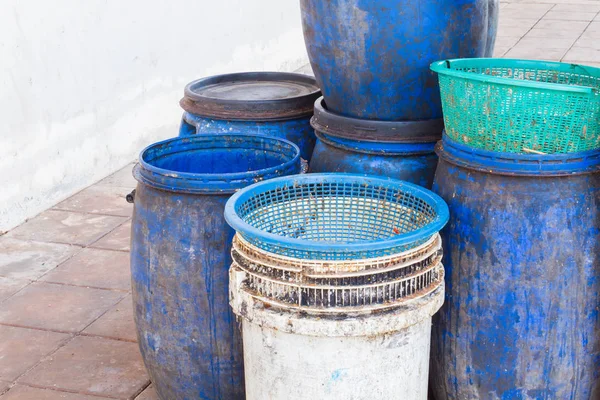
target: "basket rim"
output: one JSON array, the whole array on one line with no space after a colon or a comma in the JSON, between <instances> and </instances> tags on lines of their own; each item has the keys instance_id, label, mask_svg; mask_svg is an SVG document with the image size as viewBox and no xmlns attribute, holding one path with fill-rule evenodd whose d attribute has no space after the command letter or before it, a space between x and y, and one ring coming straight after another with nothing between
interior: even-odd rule
<instances>
[{"instance_id":1,"label":"basket rim","mask_svg":"<svg viewBox=\"0 0 600 400\"><path fill-rule=\"evenodd\" d=\"M600 68L572 63L563 63L559 62L521 59L474 58L467 58L463 59L448 59L435 62L430 65L430 69L439 74L454 77L507 86L518 86L528 88L533 88L584 94L596 94L600 92L600 89L594 87L538 82L533 81L499 77L462 71L458 71L450 69L450 64L463 64L466 66L476 64L485 64L481 66L496 67L514 67L518 66L539 69L543 67L561 72L570 72L566 69L582 68L591 73L591 75L600 78Z\"/></svg>"},{"instance_id":2,"label":"basket rim","mask_svg":"<svg viewBox=\"0 0 600 400\"><path fill-rule=\"evenodd\" d=\"M447 205L441 197L429 190L415 184L391 178L356 174L334 173L294 175L276 178L254 184L239 191L230 198L225 207L224 217L227 222L234 230L242 235L260 238L263 243L303 251L330 252L345 252L352 253L362 251L372 251L398 247L426 239L437 233L445 226L449 219L449 210ZM372 240L343 243L330 241L313 241L286 237L266 232L247 223L236 212L236 207L256 195L287 185L292 186L297 184L316 183L331 183L333 182L345 183L356 182L363 184L375 184L385 187L411 193L428 202L436 212L435 219L424 226L413 231L382 240Z\"/></svg>"}]
</instances>

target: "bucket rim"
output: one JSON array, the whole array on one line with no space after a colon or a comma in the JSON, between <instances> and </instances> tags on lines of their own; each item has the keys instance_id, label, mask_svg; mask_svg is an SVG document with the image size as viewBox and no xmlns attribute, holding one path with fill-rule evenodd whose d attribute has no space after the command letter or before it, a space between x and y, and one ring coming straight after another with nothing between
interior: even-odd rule
<instances>
[{"instance_id":1,"label":"bucket rim","mask_svg":"<svg viewBox=\"0 0 600 400\"><path fill-rule=\"evenodd\" d=\"M244 187L265 179L278 176L299 173L301 166L300 150L297 145L286 139L264 135L235 133L231 134L205 134L171 138L151 144L142 150L139 156L139 161L134 170L134 178L139 182L159 189L183 193L211 193L215 194L232 193ZM184 152L203 149L218 148L245 149L265 143L282 152L287 151L288 161L275 166L246 172L220 173L200 173L180 172L153 166L146 157L154 151L171 146L175 146L175 151L168 153L167 156Z\"/></svg>"},{"instance_id":2,"label":"bucket rim","mask_svg":"<svg viewBox=\"0 0 600 400\"><path fill-rule=\"evenodd\" d=\"M432 191L412 183L391 178L358 174L336 173L314 173L316 174L295 175L276 178L250 185L234 194L227 202L224 213L226 222L237 232L244 237L258 237L261 243L302 251L330 253L334 252L347 253L350 259L352 254L359 252L385 250L413 244L427 239L441 230L447 223L449 219L449 208L443 199ZM377 240L367 240L350 242L316 241L293 238L270 233L252 226L241 218L237 211L238 206L258 194L290 186L314 183L339 183L341 182L356 182L366 185L370 184L403 191L414 195L418 194L419 198L428 202L434 209L436 213L434 219L425 225L410 232L399 234L393 237Z\"/></svg>"}]
</instances>

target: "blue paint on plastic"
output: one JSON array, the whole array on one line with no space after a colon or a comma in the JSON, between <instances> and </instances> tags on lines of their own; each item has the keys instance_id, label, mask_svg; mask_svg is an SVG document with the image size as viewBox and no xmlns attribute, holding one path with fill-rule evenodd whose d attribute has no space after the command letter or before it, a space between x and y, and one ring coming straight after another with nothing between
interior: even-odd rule
<instances>
[{"instance_id":1,"label":"blue paint on plastic","mask_svg":"<svg viewBox=\"0 0 600 400\"><path fill-rule=\"evenodd\" d=\"M542 155L534 155L498 152L479 149L460 143L444 135L444 149L446 149L446 157L451 160L454 164L487 172L491 167L495 173L504 173L508 174L523 173L532 175L547 176L567 175L576 172L596 171L600 162L600 153L597 149L569 155L562 154Z\"/></svg>"},{"instance_id":2,"label":"blue paint on plastic","mask_svg":"<svg viewBox=\"0 0 600 400\"><path fill-rule=\"evenodd\" d=\"M330 110L340 114L361 118L383 120L421 120L439 118L442 114L437 78L428 67L433 62L444 58L492 57L497 27L499 0L410 0L406 1L390 0L301 0L304 35L313 70Z\"/></svg>"},{"instance_id":3,"label":"blue paint on plastic","mask_svg":"<svg viewBox=\"0 0 600 400\"><path fill-rule=\"evenodd\" d=\"M329 135L318 133L318 138L310 165L310 171L315 173L328 172L336 172L383 176L407 181L431 189L438 159L435 153L435 143L394 143L368 142L339 138Z\"/></svg>"},{"instance_id":4,"label":"blue paint on plastic","mask_svg":"<svg viewBox=\"0 0 600 400\"><path fill-rule=\"evenodd\" d=\"M450 206L450 221L442 233L446 274L446 304L434 318L431 355L431 385L435 399L498 399L507 400L530 399L600 399L600 321L598 307L600 303L600 164L597 158L600 152L557 156L521 156L515 163L515 155L468 150L445 137L443 146L438 147L440 161L433 188Z\"/></svg>"},{"instance_id":5,"label":"blue paint on plastic","mask_svg":"<svg viewBox=\"0 0 600 400\"><path fill-rule=\"evenodd\" d=\"M230 264L230 244L234 234L223 218L225 204L233 192L260 180L300 172L299 149L289 141L253 135L201 135L164 141L150 146L142 152L133 174L139 182L136 190L132 232L131 262L134 309L140 349L154 385L161 399L244 399L243 355L240 331L229 306L228 271Z\"/></svg>"},{"instance_id":6,"label":"blue paint on plastic","mask_svg":"<svg viewBox=\"0 0 600 400\"><path fill-rule=\"evenodd\" d=\"M305 116L300 118L277 121L254 121L222 120L206 118L186 112L183 115L179 136L187 136L195 134L205 134L228 133L261 134L286 139L296 144L300 148L301 158L309 161L314 148L316 139L313 128L310 125L310 116Z\"/></svg>"}]
</instances>

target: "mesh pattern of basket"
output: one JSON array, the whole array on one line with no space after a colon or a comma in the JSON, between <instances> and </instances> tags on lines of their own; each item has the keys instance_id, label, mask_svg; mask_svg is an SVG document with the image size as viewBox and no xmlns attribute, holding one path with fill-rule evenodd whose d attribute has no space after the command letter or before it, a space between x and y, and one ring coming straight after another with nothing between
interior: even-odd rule
<instances>
[{"instance_id":1,"label":"mesh pattern of basket","mask_svg":"<svg viewBox=\"0 0 600 400\"><path fill-rule=\"evenodd\" d=\"M571 153L600 148L600 68L553 62L503 59L460 59L442 61L432 64L431 69L439 74L439 79L446 133L453 139L477 148L500 152L546 154Z\"/></svg>"},{"instance_id":2,"label":"mesh pattern of basket","mask_svg":"<svg viewBox=\"0 0 600 400\"><path fill-rule=\"evenodd\" d=\"M283 308L292 308L314 313L340 313L366 312L397 307L405 301L424 296L438 288L443 282L444 271L441 262L442 255L440 238L438 233L424 244L401 254L349 263L345 261L331 262L327 264L300 260L286 259L253 246L238 235L234 238L232 253L232 271L244 271L243 290L263 302Z\"/></svg>"},{"instance_id":3,"label":"mesh pattern of basket","mask_svg":"<svg viewBox=\"0 0 600 400\"><path fill-rule=\"evenodd\" d=\"M263 250L279 255L301 259L328 260L351 260L380 257L400 253L426 242L444 226L448 219L448 208L441 198L425 188L397 180L346 174L310 174L266 181L246 188L235 194L229 201L226 207L225 216L230 225L248 242Z\"/></svg>"}]
</instances>

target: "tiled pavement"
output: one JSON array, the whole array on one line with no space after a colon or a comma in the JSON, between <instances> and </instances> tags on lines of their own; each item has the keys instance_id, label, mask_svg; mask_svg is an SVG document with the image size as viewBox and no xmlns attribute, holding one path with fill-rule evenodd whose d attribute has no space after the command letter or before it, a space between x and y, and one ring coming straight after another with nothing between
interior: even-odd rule
<instances>
[{"instance_id":1,"label":"tiled pavement","mask_svg":"<svg viewBox=\"0 0 600 400\"><path fill-rule=\"evenodd\" d=\"M129 264L129 232L132 207L124 198L137 184L131 176L132 164L0 237L0 391L2 400L31 400L156 399L137 348L131 299Z\"/></svg>"},{"instance_id":2,"label":"tiled pavement","mask_svg":"<svg viewBox=\"0 0 600 400\"><path fill-rule=\"evenodd\" d=\"M31 400L156 399L137 349L131 302L128 260L131 206L125 202L125 195L136 186L129 166L75 195L0 237L0 400ZM501 19L496 53L497 57L537 58L600 65L600 10L600 0L515 0L501 3Z\"/></svg>"},{"instance_id":3,"label":"tiled pavement","mask_svg":"<svg viewBox=\"0 0 600 400\"><path fill-rule=\"evenodd\" d=\"M508 0L501 3L500 24L496 46L495 56L507 58L525 58L551 60L600 66L600 0Z\"/></svg>"}]
</instances>

